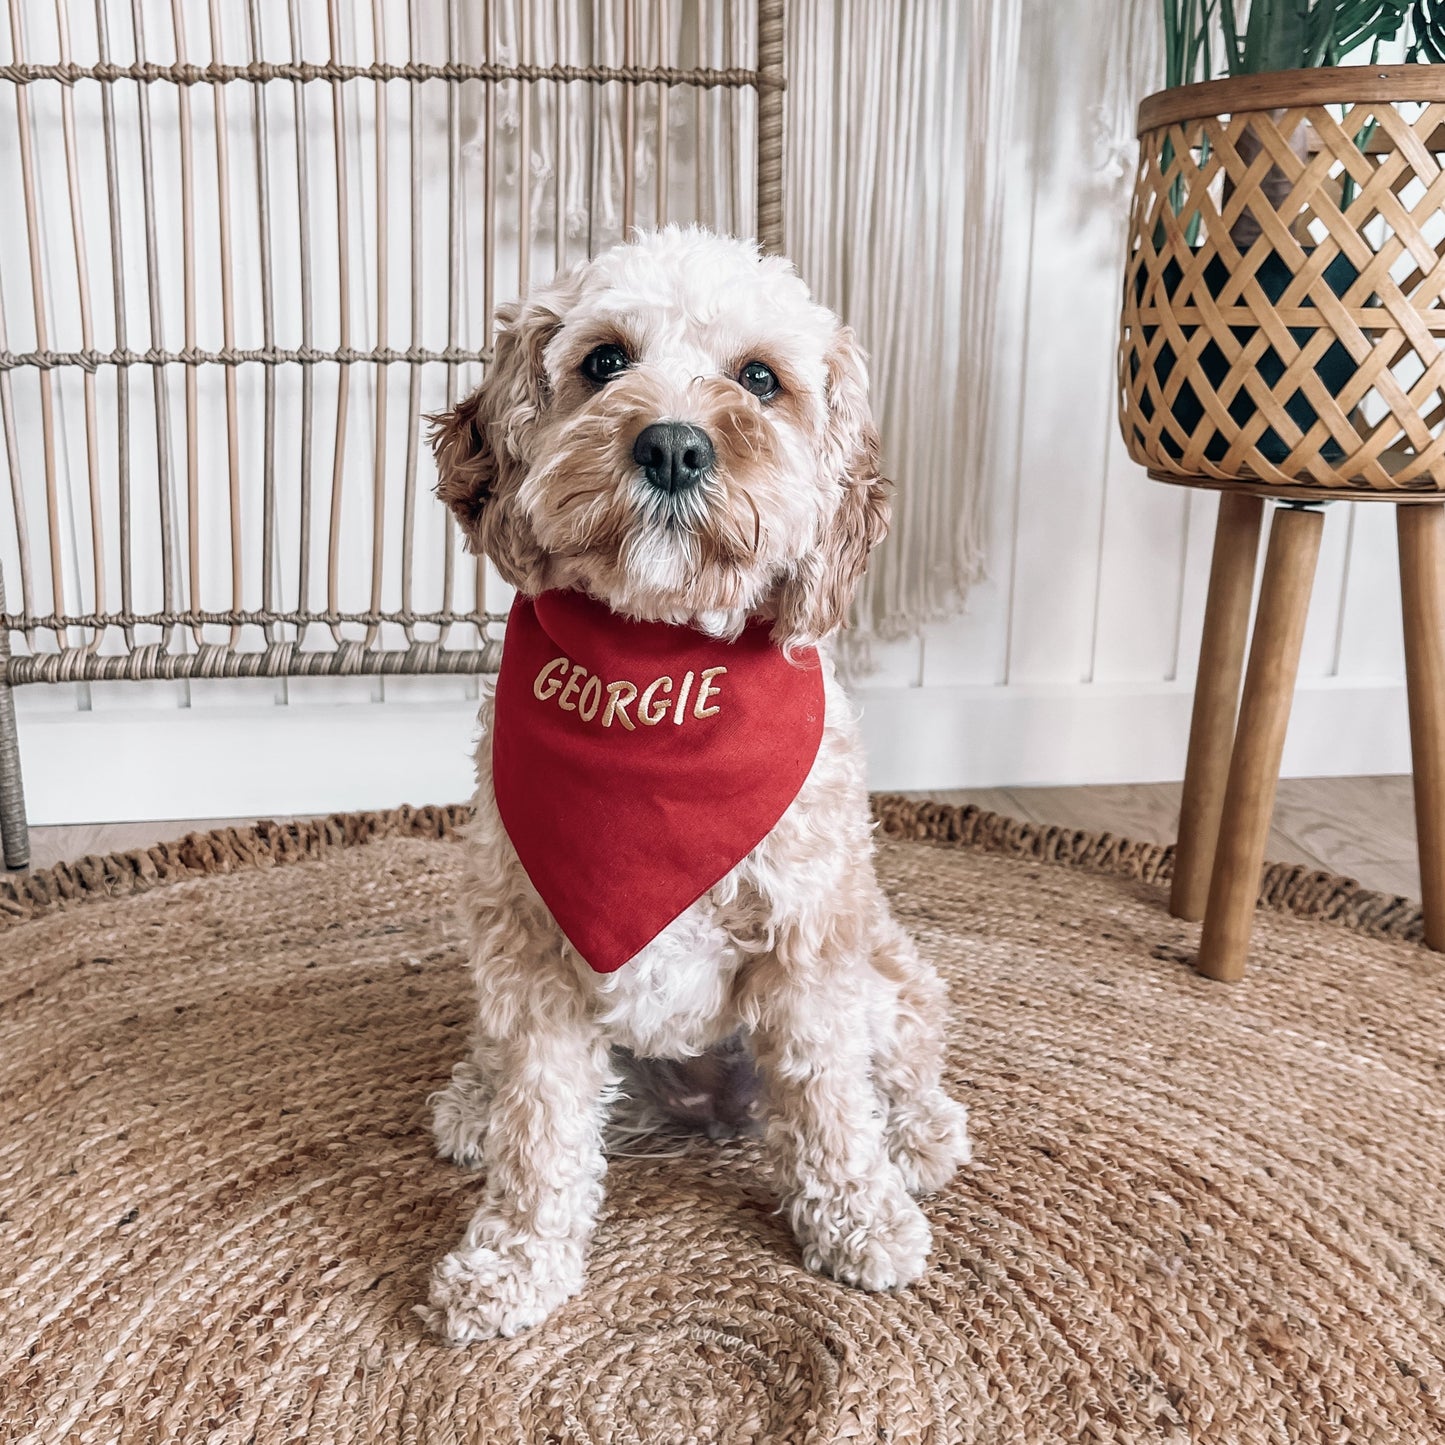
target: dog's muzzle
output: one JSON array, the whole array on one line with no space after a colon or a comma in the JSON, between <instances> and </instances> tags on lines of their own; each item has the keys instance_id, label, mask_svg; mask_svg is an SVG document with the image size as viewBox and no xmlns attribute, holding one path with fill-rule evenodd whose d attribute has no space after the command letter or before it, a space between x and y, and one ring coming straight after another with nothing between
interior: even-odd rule
<instances>
[{"instance_id":1,"label":"dog's muzzle","mask_svg":"<svg viewBox=\"0 0 1445 1445\"><path fill-rule=\"evenodd\" d=\"M695 486L705 478L715 462L714 447L706 432L691 424L670 421L651 424L639 433L634 443L633 457L650 485L668 494L683 492Z\"/></svg>"}]
</instances>

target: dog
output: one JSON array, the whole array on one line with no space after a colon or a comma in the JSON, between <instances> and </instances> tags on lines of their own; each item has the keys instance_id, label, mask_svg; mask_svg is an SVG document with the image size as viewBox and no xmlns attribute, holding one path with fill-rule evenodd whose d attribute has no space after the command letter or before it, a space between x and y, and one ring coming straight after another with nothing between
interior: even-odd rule
<instances>
[{"instance_id":1,"label":"dog","mask_svg":"<svg viewBox=\"0 0 1445 1445\"><path fill-rule=\"evenodd\" d=\"M923 1274L932 1238L917 1198L939 1189L970 1156L966 1110L943 1091L945 988L891 913L873 871L870 817L858 725L829 656L870 552L888 530L891 484L882 478L864 358L850 329L816 301L788 261L696 227L669 226L616 246L498 310L494 358L479 389L432 423L439 493L469 542L517 592L499 679L482 697L475 806L462 893L477 1000L472 1050L432 1105L439 1154L486 1173L482 1199L459 1244L435 1265L422 1318L439 1338L460 1344L527 1330L580 1290L604 1188L604 1131L625 1058L735 1062L741 1036L753 1057L765 1145L805 1266L867 1291L897 1290ZM598 793L598 813L568 813L596 781L569 755L574 742L606 761L653 747L672 749L658 787L683 770L691 794L654 821L650 783ZM743 762L706 751L734 714L747 720ZM707 876L714 829L731 830L727 871ZM575 660L585 638L600 639L603 661ZM748 693L741 655L760 671Z\"/></svg>"}]
</instances>

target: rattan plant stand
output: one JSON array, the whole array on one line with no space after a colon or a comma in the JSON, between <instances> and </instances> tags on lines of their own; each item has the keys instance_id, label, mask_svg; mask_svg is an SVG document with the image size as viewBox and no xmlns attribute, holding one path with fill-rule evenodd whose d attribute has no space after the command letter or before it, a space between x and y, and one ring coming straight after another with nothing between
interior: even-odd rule
<instances>
[{"instance_id":1,"label":"rattan plant stand","mask_svg":"<svg viewBox=\"0 0 1445 1445\"><path fill-rule=\"evenodd\" d=\"M0 309L0 512L0 837L6 867L24 869L30 853L12 688L30 683L491 672L498 665L503 617L430 495L420 421L480 379L497 286L526 292L530 281L579 258L568 184L585 177L587 252L594 251L593 190L614 197L620 230L690 219L755 234L770 251L782 250L784 0L699 0L687 28L676 5L598 7L588 25L615 24L615 52L585 62L524 35L508 54L491 4L306 0L209 6L209 31L187 33L182 6L159 23L138 0L58 0L44 25L11 6L9 58L0 55L0 111L14 116L10 209L30 260ZM600 136L602 104L612 108L626 165L603 182L601 141L579 156L569 118ZM697 149L721 136L726 185L669 140L669 116L692 115ZM644 125L659 139L649 175L637 160ZM126 288L145 297L146 325L126 305ZM204 451L208 437L225 439L218 464Z\"/></svg>"},{"instance_id":2,"label":"rattan plant stand","mask_svg":"<svg viewBox=\"0 0 1445 1445\"><path fill-rule=\"evenodd\" d=\"M1445 260L1445 66L1305 69L1181 87L1146 98L1139 112L1140 154L1126 264L1119 364L1121 426L1131 455L1156 481L1221 490L1169 909L1179 918L1204 921L1196 967L1210 977L1230 981L1243 975L1327 501L1351 498L1396 504L1425 941L1445 950L1445 510ZM1273 514L1246 670L1251 600L1266 500Z\"/></svg>"}]
</instances>

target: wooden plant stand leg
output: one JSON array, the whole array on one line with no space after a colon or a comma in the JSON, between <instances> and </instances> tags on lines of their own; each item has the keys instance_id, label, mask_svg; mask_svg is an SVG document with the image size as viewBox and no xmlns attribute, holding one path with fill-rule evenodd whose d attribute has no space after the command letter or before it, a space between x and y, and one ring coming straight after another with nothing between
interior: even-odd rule
<instances>
[{"instance_id":1,"label":"wooden plant stand leg","mask_svg":"<svg viewBox=\"0 0 1445 1445\"><path fill-rule=\"evenodd\" d=\"M1234 737L1264 501L1258 496L1225 493L1220 500L1199 659L1169 907L1172 915L1195 922L1204 917Z\"/></svg>"},{"instance_id":2,"label":"wooden plant stand leg","mask_svg":"<svg viewBox=\"0 0 1445 1445\"><path fill-rule=\"evenodd\" d=\"M1218 980L1236 980L1243 975L1298 666L1323 523L1321 511L1280 506L1273 517L1254 632L1225 794L1220 830L1197 962L1198 971Z\"/></svg>"},{"instance_id":3,"label":"wooden plant stand leg","mask_svg":"<svg viewBox=\"0 0 1445 1445\"><path fill-rule=\"evenodd\" d=\"M1434 950L1445 950L1445 507L1434 505L1398 505L1397 521L1415 804L1426 944Z\"/></svg>"}]
</instances>

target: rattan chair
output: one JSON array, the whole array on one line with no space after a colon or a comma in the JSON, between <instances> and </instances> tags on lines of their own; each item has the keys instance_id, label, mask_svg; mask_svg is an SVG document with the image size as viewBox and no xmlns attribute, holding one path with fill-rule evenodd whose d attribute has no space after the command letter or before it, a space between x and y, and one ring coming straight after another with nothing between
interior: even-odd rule
<instances>
[{"instance_id":1,"label":"rattan chair","mask_svg":"<svg viewBox=\"0 0 1445 1445\"><path fill-rule=\"evenodd\" d=\"M1237 979L1244 968L1322 528L1322 504L1340 498L1396 505L1425 936L1431 948L1445 948L1445 447L1445 168L1445 66L1308 69L1178 88L1145 99L1124 289L1119 374L1121 426L1131 454L1156 480L1222 491L1199 665L1170 907L1181 919L1204 919L1197 966L1215 979ZM1240 689L1265 499L1276 501L1242 695Z\"/></svg>"},{"instance_id":2,"label":"rattan chair","mask_svg":"<svg viewBox=\"0 0 1445 1445\"><path fill-rule=\"evenodd\" d=\"M9 868L27 865L28 841L12 689L35 682L484 672L496 666L503 616L430 495L421 414L452 403L485 364L494 293L642 224L695 217L782 245L783 0L618 0L604 12L566 0L515 0L516 34L498 36L502 2L302 0L175 0L168 34L146 35L142 0L34 7L32 37L19 1L10 5L10 55L0 74L14 101L13 169L0 174L29 273L6 275L0 303L0 410L11 508L0 520L0 831ZM568 207L579 182L586 193L582 237ZM681 108L690 106L690 154L675 140ZM595 215L616 199L611 236ZM476 291L462 294L469 260Z\"/></svg>"}]
</instances>

